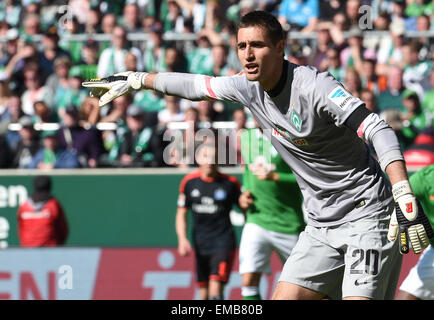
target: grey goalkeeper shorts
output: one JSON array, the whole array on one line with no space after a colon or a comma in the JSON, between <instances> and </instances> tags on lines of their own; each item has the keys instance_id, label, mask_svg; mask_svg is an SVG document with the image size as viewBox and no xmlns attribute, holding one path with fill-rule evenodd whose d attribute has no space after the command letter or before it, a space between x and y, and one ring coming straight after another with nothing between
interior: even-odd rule
<instances>
[{"instance_id":1,"label":"grey goalkeeper shorts","mask_svg":"<svg viewBox=\"0 0 434 320\"><path fill-rule=\"evenodd\" d=\"M384 213L331 227L314 227L308 225L300 235L299 239L289 258L284 265L279 281L289 282L322 293L332 299L340 299L351 296L360 297L366 297L374 299L394 299L396 288L403 258L398 249L398 241L390 242L387 237L390 215Z\"/></svg>"}]
</instances>

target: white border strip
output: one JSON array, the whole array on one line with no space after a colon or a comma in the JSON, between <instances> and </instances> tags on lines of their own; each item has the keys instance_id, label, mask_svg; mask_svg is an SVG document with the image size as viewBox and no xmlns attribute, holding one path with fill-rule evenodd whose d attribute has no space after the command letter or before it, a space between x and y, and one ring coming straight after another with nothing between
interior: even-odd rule
<instances>
[{"instance_id":1,"label":"white border strip","mask_svg":"<svg viewBox=\"0 0 434 320\"><path fill-rule=\"evenodd\" d=\"M184 169L174 168L110 168L88 169L85 168L81 169L54 169L50 171L47 171L35 169L0 169L0 176L34 176L39 175L62 176L64 175L69 176L78 176L101 175L163 175L186 174L198 169L196 166L191 168ZM242 174L244 170L240 167L233 167L229 168L225 167L220 167L219 169L222 173L231 174Z\"/></svg>"}]
</instances>

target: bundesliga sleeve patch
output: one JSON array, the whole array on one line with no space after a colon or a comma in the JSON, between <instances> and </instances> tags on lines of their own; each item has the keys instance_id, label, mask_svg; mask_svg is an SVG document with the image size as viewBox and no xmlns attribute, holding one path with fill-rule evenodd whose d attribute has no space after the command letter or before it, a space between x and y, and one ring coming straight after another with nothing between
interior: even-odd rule
<instances>
[{"instance_id":1,"label":"bundesliga sleeve patch","mask_svg":"<svg viewBox=\"0 0 434 320\"><path fill-rule=\"evenodd\" d=\"M341 86L337 86L336 88L331 91L327 97L332 102L343 110L347 110L346 109L355 99L351 94L342 87Z\"/></svg>"}]
</instances>

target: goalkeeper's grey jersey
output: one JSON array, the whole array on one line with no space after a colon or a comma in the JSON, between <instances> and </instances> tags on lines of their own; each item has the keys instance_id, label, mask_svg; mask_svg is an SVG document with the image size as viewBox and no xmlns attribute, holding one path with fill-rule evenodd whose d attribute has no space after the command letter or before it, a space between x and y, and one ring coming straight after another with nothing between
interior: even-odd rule
<instances>
[{"instance_id":1,"label":"goalkeeper's grey jersey","mask_svg":"<svg viewBox=\"0 0 434 320\"><path fill-rule=\"evenodd\" d=\"M304 198L304 205L309 217L308 224L316 226L331 226L383 211L391 202L390 186L378 163L370 154L370 150L363 140L355 132L343 124L346 120L363 102L353 96L327 72L321 73L312 67L300 66L286 63L288 69L286 81L278 94L273 96L266 92L258 82L251 82L242 74L229 77L195 77L193 86L182 88L180 92L190 92L186 97L192 99L207 97L211 99L236 101L248 107L265 132L271 132L271 140L274 146L294 172ZM156 89L162 91L166 90L159 84Z\"/></svg>"}]
</instances>

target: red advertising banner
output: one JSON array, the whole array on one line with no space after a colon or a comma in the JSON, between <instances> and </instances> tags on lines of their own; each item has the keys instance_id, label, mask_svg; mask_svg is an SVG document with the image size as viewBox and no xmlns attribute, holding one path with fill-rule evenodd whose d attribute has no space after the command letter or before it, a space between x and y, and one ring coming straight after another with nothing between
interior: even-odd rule
<instances>
[{"instance_id":1,"label":"red advertising banner","mask_svg":"<svg viewBox=\"0 0 434 320\"><path fill-rule=\"evenodd\" d=\"M104 249L101 254L93 299L127 299L186 300L198 299L193 256L183 257L179 256L175 249ZM226 299L233 300L241 299L241 277L238 272L238 252L237 250L232 271L224 292ZM271 297L272 289L280 274L281 264L277 256L273 255L272 260L272 274L264 277L261 283L261 290L264 297Z\"/></svg>"}]
</instances>

